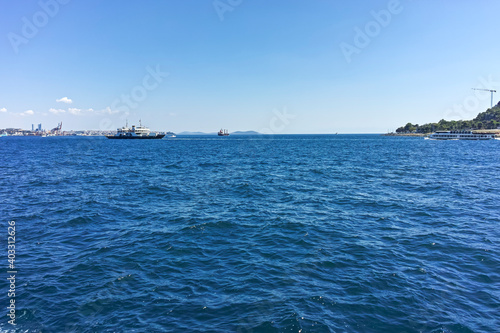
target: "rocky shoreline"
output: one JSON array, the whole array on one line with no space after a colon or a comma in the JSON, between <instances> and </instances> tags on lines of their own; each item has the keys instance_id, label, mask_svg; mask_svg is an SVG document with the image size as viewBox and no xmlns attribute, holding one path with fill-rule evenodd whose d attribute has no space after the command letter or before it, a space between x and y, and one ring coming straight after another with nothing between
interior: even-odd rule
<instances>
[{"instance_id":1,"label":"rocky shoreline","mask_svg":"<svg viewBox=\"0 0 500 333\"><path fill-rule=\"evenodd\" d=\"M399 136L416 137L424 137L432 133L425 134L421 133L385 133L387 134L382 134L382 136Z\"/></svg>"},{"instance_id":2,"label":"rocky shoreline","mask_svg":"<svg viewBox=\"0 0 500 333\"><path fill-rule=\"evenodd\" d=\"M391 133L382 134L382 136L398 136L417 137L425 137L433 133L393 133L395 132ZM500 135L500 129L489 129L487 130L473 130L472 132L475 134L493 134Z\"/></svg>"}]
</instances>

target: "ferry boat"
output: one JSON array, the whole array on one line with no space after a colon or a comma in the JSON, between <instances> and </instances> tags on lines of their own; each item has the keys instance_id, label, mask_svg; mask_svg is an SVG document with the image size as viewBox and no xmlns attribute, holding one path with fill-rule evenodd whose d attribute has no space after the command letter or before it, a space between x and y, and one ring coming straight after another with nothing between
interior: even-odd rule
<instances>
[{"instance_id":1,"label":"ferry boat","mask_svg":"<svg viewBox=\"0 0 500 333\"><path fill-rule=\"evenodd\" d=\"M494 133L475 133L470 130L462 130L458 131L437 131L429 136L428 139L435 140L489 140L498 139Z\"/></svg>"},{"instance_id":2,"label":"ferry boat","mask_svg":"<svg viewBox=\"0 0 500 333\"><path fill-rule=\"evenodd\" d=\"M155 132L151 132L150 129L142 125L141 121L139 121L140 125L138 126L133 125L130 129L127 124L126 126L117 129L117 133L114 135L105 135L109 139L162 139L166 134L160 134Z\"/></svg>"},{"instance_id":3,"label":"ferry boat","mask_svg":"<svg viewBox=\"0 0 500 333\"><path fill-rule=\"evenodd\" d=\"M218 133L218 136L229 136L229 133L227 129L223 130L222 128Z\"/></svg>"}]
</instances>

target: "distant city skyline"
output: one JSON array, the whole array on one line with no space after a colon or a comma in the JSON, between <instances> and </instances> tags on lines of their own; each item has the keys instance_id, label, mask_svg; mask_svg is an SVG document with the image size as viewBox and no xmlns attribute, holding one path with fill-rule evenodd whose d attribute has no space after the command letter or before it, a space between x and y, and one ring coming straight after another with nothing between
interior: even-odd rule
<instances>
[{"instance_id":1,"label":"distant city skyline","mask_svg":"<svg viewBox=\"0 0 500 333\"><path fill-rule=\"evenodd\" d=\"M497 15L500 3L493 1L471 2L400 0L355 2L282 0L271 1L221 0L190 2L180 0L136 2L49 0L14 2L3 0L0 15L0 73L0 128L31 128L41 123L48 130L63 121L63 130L107 130L141 122L155 131L192 132L216 132L220 129L280 134L331 133L385 133L409 122L417 124L447 120L471 119L491 106L490 93L472 88L500 90L500 74L498 70ZM493 103L498 103L500 95L494 94Z\"/></svg>"}]
</instances>

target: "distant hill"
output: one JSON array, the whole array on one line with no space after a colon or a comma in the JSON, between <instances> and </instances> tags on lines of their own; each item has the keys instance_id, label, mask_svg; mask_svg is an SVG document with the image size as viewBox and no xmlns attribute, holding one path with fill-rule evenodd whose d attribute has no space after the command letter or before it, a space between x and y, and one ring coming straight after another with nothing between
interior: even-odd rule
<instances>
[{"instance_id":1,"label":"distant hill","mask_svg":"<svg viewBox=\"0 0 500 333\"><path fill-rule=\"evenodd\" d=\"M192 132L186 131L184 132L179 133L176 135L217 135L217 133L215 132L211 133L199 132ZM261 134L255 131L236 131L234 132L230 132L230 135L258 135Z\"/></svg>"},{"instance_id":2,"label":"distant hill","mask_svg":"<svg viewBox=\"0 0 500 333\"><path fill-rule=\"evenodd\" d=\"M473 129L477 130L484 129L497 129L500 125L500 101L495 107L487 109L485 112L480 113L472 120L468 120L448 121L443 119L436 123L429 123L422 125L409 123L404 126L400 127L396 130L396 133L429 133L437 131L456 130L466 130Z\"/></svg>"},{"instance_id":3,"label":"distant hill","mask_svg":"<svg viewBox=\"0 0 500 333\"><path fill-rule=\"evenodd\" d=\"M258 135L261 133L254 131L236 131L229 134L233 135Z\"/></svg>"},{"instance_id":4,"label":"distant hill","mask_svg":"<svg viewBox=\"0 0 500 333\"><path fill-rule=\"evenodd\" d=\"M176 135L214 135L217 133L212 133L196 132L192 132L187 131L179 133Z\"/></svg>"}]
</instances>

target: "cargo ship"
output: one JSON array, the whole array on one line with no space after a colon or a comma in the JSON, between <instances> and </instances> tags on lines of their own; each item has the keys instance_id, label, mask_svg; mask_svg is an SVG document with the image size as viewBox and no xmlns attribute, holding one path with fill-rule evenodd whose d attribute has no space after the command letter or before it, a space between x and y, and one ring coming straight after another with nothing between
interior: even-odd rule
<instances>
[{"instance_id":1,"label":"cargo ship","mask_svg":"<svg viewBox=\"0 0 500 333\"><path fill-rule=\"evenodd\" d=\"M223 130L222 128L218 133L218 136L229 136L229 133L227 129Z\"/></svg>"}]
</instances>

